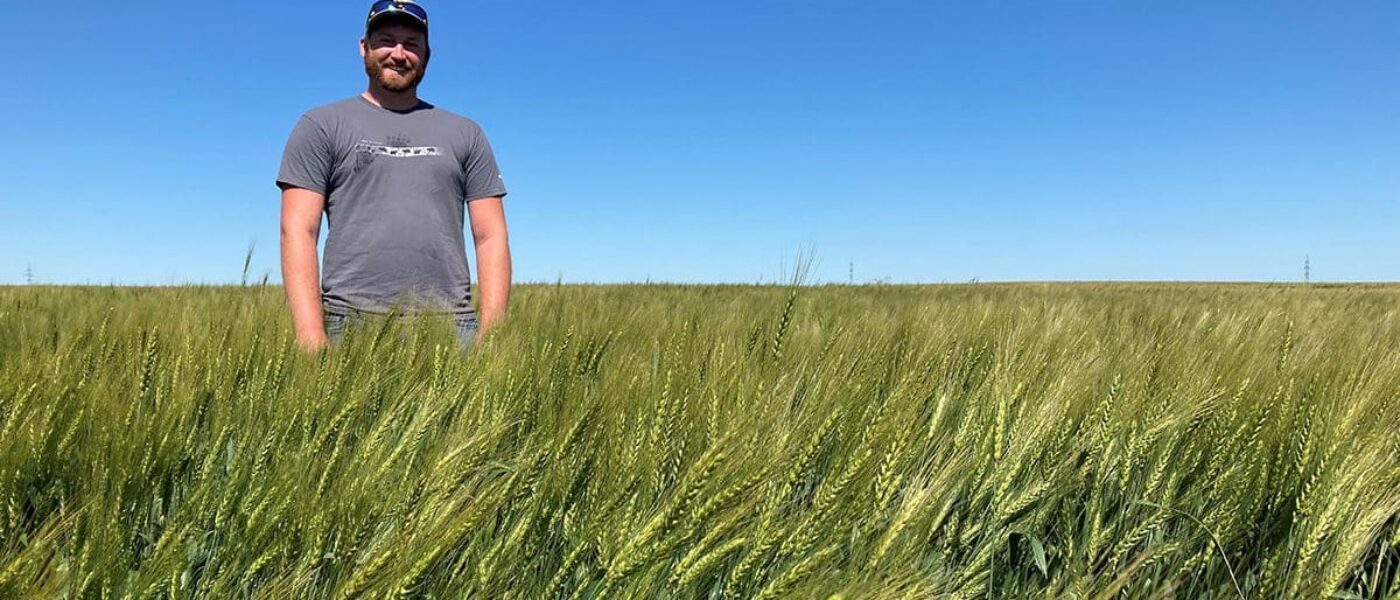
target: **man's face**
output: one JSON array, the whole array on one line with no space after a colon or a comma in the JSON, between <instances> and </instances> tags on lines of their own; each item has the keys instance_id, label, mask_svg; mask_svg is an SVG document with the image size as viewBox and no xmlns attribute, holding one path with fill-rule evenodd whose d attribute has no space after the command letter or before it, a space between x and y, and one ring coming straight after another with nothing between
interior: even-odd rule
<instances>
[{"instance_id":1,"label":"man's face","mask_svg":"<svg viewBox=\"0 0 1400 600\"><path fill-rule=\"evenodd\" d=\"M402 92L416 87L422 79L426 70L428 48L425 35L422 31L406 25L390 23L375 28L361 43L361 51L367 75L385 89L392 92Z\"/></svg>"}]
</instances>

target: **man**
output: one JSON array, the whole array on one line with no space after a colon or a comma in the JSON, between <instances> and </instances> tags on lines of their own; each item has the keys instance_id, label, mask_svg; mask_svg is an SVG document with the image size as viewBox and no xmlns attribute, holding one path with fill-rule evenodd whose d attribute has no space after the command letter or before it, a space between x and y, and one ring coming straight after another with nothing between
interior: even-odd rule
<instances>
[{"instance_id":1,"label":"man","mask_svg":"<svg viewBox=\"0 0 1400 600\"><path fill-rule=\"evenodd\" d=\"M282 271L297 341L301 348L314 352L339 339L347 324L369 315L407 312L451 314L464 345L502 320L506 312L510 292L511 264L502 200L506 193L491 148L477 123L420 100L416 94L430 58L427 12L415 2L383 0L372 4L360 48L369 85L363 94L312 109L299 118L286 145L277 180L282 192L281 235ZM473 311L464 236L464 211L469 213L478 264L480 315ZM317 244L323 211L328 223L323 276L318 280Z\"/></svg>"}]
</instances>

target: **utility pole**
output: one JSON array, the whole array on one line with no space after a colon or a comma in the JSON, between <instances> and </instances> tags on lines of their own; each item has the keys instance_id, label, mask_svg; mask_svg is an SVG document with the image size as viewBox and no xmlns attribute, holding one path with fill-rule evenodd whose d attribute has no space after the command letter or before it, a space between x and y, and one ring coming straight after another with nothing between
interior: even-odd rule
<instances>
[{"instance_id":1,"label":"utility pole","mask_svg":"<svg viewBox=\"0 0 1400 600\"><path fill-rule=\"evenodd\" d=\"M852 259L849 264L848 282L850 285L854 285L854 264Z\"/></svg>"},{"instance_id":2,"label":"utility pole","mask_svg":"<svg viewBox=\"0 0 1400 600\"><path fill-rule=\"evenodd\" d=\"M32 265L28 265L25 272L26 282L27 285L33 285L33 274Z\"/></svg>"},{"instance_id":3,"label":"utility pole","mask_svg":"<svg viewBox=\"0 0 1400 600\"><path fill-rule=\"evenodd\" d=\"M1309 285L1310 281L1310 257L1305 256L1304 273L1304 283Z\"/></svg>"}]
</instances>

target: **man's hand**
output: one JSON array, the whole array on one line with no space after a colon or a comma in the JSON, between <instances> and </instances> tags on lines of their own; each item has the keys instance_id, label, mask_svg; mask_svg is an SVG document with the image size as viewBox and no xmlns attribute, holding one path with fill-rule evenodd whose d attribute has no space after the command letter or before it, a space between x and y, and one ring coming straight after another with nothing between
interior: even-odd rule
<instances>
[{"instance_id":1,"label":"man's hand","mask_svg":"<svg viewBox=\"0 0 1400 600\"><path fill-rule=\"evenodd\" d=\"M318 334L311 334L304 337L300 335L297 336L297 345L299 349L308 354L314 354L327 348L329 344L326 336L323 331Z\"/></svg>"},{"instance_id":2,"label":"man's hand","mask_svg":"<svg viewBox=\"0 0 1400 600\"><path fill-rule=\"evenodd\" d=\"M470 201L468 207L477 263L480 298L477 339L480 340L485 333L504 319L507 310L511 281L511 263L507 230L501 197L488 197Z\"/></svg>"},{"instance_id":3,"label":"man's hand","mask_svg":"<svg viewBox=\"0 0 1400 600\"><path fill-rule=\"evenodd\" d=\"M308 352L318 351L328 346L322 313L317 251L317 244L325 199L323 194L302 188L284 187L282 197L281 230L281 252L283 279L298 346Z\"/></svg>"}]
</instances>

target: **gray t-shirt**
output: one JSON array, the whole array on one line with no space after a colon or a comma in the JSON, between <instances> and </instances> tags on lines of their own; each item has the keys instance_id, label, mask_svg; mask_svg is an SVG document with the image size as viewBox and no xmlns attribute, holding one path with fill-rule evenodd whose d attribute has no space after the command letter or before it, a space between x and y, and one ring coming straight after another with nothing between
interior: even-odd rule
<instances>
[{"instance_id":1,"label":"gray t-shirt","mask_svg":"<svg viewBox=\"0 0 1400 600\"><path fill-rule=\"evenodd\" d=\"M480 127L473 121L423 102L409 111L388 110L357 96L311 109L298 120L285 147L277 180L278 187L299 187L324 194L328 227L322 271L323 309L342 315L354 311L382 313L396 307L421 312L444 312L460 317L471 315L470 274L465 247L464 224L465 202L507 194L491 149Z\"/></svg>"}]
</instances>

